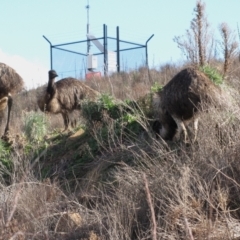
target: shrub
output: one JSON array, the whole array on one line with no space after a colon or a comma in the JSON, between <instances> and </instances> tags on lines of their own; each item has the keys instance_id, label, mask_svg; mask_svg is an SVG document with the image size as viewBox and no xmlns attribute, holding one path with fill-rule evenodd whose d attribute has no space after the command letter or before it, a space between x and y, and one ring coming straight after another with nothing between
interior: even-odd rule
<instances>
[{"instance_id":1,"label":"shrub","mask_svg":"<svg viewBox=\"0 0 240 240\"><path fill-rule=\"evenodd\" d=\"M158 92L162 90L163 89L163 85L160 84L156 82L152 85L154 86L151 86L151 91L155 93L156 92Z\"/></svg>"},{"instance_id":2,"label":"shrub","mask_svg":"<svg viewBox=\"0 0 240 240\"><path fill-rule=\"evenodd\" d=\"M205 66L200 67L200 71L204 72L209 78L209 79L217 85L219 85L223 83L223 78L221 74L214 68L208 65L203 65Z\"/></svg>"},{"instance_id":3,"label":"shrub","mask_svg":"<svg viewBox=\"0 0 240 240\"><path fill-rule=\"evenodd\" d=\"M106 94L102 94L98 101L96 102L87 101L83 102L82 107L82 112L83 116L87 121L87 122L91 124L95 121L99 121L103 122L104 120L104 112L108 114L110 118L114 119L118 119L120 117L121 113L121 108L120 103L116 103L113 98L112 96Z\"/></svg>"},{"instance_id":4,"label":"shrub","mask_svg":"<svg viewBox=\"0 0 240 240\"><path fill-rule=\"evenodd\" d=\"M34 112L29 112L25 115L24 124L24 131L25 135L29 141L37 142L41 141L47 132L47 121L44 115L45 114Z\"/></svg>"},{"instance_id":5,"label":"shrub","mask_svg":"<svg viewBox=\"0 0 240 240\"><path fill-rule=\"evenodd\" d=\"M10 158L10 154L11 150L10 146L7 142L0 140L0 160L3 165L8 168L9 168L9 167L11 163Z\"/></svg>"}]
</instances>

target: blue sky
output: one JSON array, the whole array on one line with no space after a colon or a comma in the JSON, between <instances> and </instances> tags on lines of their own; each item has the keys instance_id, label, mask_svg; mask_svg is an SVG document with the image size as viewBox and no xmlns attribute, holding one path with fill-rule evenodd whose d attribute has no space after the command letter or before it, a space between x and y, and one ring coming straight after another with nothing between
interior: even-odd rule
<instances>
[{"instance_id":1,"label":"blue sky","mask_svg":"<svg viewBox=\"0 0 240 240\"><path fill-rule=\"evenodd\" d=\"M61 43L81 40L85 38L87 18L87 12L85 7L88 0L1 0L0 17L1 27L0 36L0 62L4 62L16 69L23 77L26 83L27 87L36 87L47 82L47 72L50 67L50 63L49 44L44 40L43 35L47 36L54 43ZM116 26L120 26L120 35L121 39L140 43L144 43L154 33L154 37L149 41L149 65L158 67L161 64L167 62L180 62L183 58L177 46L173 41L174 36L183 35L190 25L190 22L194 16L193 10L196 4L196 0L104 0L89 0L90 8L90 31L96 35L101 35L102 31L102 24L107 24L109 33L115 31ZM212 29L217 35L219 23L226 22L232 30L237 30L237 22L240 26L239 12L240 8L240 0L205 0L207 17Z\"/></svg>"}]
</instances>

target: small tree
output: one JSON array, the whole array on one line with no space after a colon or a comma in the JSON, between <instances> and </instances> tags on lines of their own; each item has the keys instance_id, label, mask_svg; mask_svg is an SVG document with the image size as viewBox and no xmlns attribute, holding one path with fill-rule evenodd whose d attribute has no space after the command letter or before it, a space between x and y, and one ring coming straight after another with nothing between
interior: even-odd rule
<instances>
[{"instance_id":1,"label":"small tree","mask_svg":"<svg viewBox=\"0 0 240 240\"><path fill-rule=\"evenodd\" d=\"M194 11L196 14L195 18L191 21L190 28L189 30L186 30L186 35L184 36L175 36L173 40L176 42L183 53L192 64L199 66L204 66L209 59L211 58L212 52L213 46L212 48L213 39L214 38L210 37L209 30L209 25L207 19L205 15L205 5L203 4L201 0L197 1L196 9L195 7ZM207 57L207 52L208 54L208 60Z\"/></svg>"},{"instance_id":2,"label":"small tree","mask_svg":"<svg viewBox=\"0 0 240 240\"><path fill-rule=\"evenodd\" d=\"M220 43L222 51L223 51L224 58L223 73L223 78L225 78L229 70L229 68L233 60L237 55L238 44L235 39L236 39L236 37L232 31L230 29L226 23L222 23L220 26L220 31L222 38L222 42Z\"/></svg>"}]
</instances>

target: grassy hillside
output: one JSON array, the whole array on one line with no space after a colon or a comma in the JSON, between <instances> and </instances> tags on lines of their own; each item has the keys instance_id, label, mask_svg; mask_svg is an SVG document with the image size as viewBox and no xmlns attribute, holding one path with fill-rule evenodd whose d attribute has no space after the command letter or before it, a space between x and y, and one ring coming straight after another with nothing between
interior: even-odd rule
<instances>
[{"instance_id":1,"label":"grassy hillside","mask_svg":"<svg viewBox=\"0 0 240 240\"><path fill-rule=\"evenodd\" d=\"M183 66L166 65L149 71L143 68L133 72L121 74L86 83L101 93L101 97L97 103L85 101L81 112L74 112L72 118L78 121L77 127L66 133L62 133L63 123L61 116L45 115L38 110L36 103L36 97L40 89L35 89L21 94L15 97L12 122L11 137L8 142L0 141L0 200L0 239L89 239L93 240L102 239L172 239L239 239L240 235L240 193L240 167L239 163L240 149L240 98L240 74L237 62L228 78L221 86L224 92L224 107L212 109L201 114L198 139L196 143L187 145L182 142L167 142L156 139L151 129L151 90L168 82ZM190 137L192 130L189 126Z\"/></svg>"}]
</instances>

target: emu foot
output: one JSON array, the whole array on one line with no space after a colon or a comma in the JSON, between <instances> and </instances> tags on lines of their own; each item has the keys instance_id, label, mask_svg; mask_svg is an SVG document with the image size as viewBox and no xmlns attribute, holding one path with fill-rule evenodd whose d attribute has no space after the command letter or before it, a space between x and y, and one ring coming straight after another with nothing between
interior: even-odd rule
<instances>
[{"instance_id":1,"label":"emu foot","mask_svg":"<svg viewBox=\"0 0 240 240\"><path fill-rule=\"evenodd\" d=\"M61 132L64 133L68 132L70 130L69 127L64 128Z\"/></svg>"},{"instance_id":2,"label":"emu foot","mask_svg":"<svg viewBox=\"0 0 240 240\"><path fill-rule=\"evenodd\" d=\"M3 134L5 135L2 135L1 139L6 142L10 144L11 146L14 142L14 137L10 135L9 131L8 131Z\"/></svg>"},{"instance_id":3,"label":"emu foot","mask_svg":"<svg viewBox=\"0 0 240 240\"><path fill-rule=\"evenodd\" d=\"M73 135L73 130L69 128L66 128L60 132L62 133L60 134L70 136L72 133Z\"/></svg>"}]
</instances>

